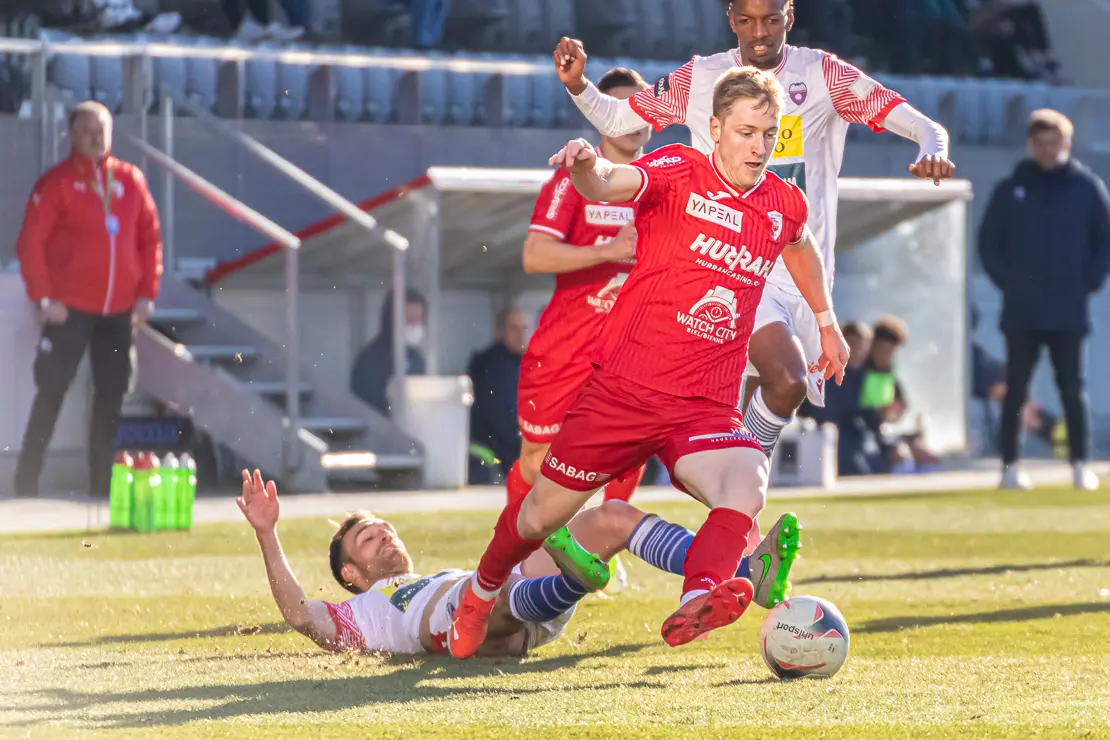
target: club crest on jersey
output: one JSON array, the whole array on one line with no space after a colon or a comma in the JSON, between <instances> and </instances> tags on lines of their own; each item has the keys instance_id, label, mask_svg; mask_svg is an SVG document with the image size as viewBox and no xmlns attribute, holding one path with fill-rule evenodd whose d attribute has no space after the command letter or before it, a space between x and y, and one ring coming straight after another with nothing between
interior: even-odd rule
<instances>
[{"instance_id":1,"label":"club crest on jersey","mask_svg":"<svg viewBox=\"0 0 1110 740\"><path fill-rule=\"evenodd\" d=\"M776 241L780 238L783 226L783 215L779 212L775 211L771 211L767 214L772 226L772 240Z\"/></svg>"},{"instance_id":2,"label":"club crest on jersey","mask_svg":"<svg viewBox=\"0 0 1110 740\"><path fill-rule=\"evenodd\" d=\"M718 286L706 292L705 296L696 302L688 312L677 311L676 319L682 326L686 327L687 333L719 344L735 340L737 336L736 321L738 317L735 293L727 288Z\"/></svg>"},{"instance_id":3,"label":"club crest on jersey","mask_svg":"<svg viewBox=\"0 0 1110 740\"><path fill-rule=\"evenodd\" d=\"M696 193L690 193L686 209L686 213L696 218L714 223L740 233L742 226L743 213L735 209L710 200Z\"/></svg>"},{"instance_id":4,"label":"club crest on jersey","mask_svg":"<svg viewBox=\"0 0 1110 740\"><path fill-rule=\"evenodd\" d=\"M623 226L630 222L634 219L634 209L626 206L616 206L592 204L586 206L585 213L587 223L599 226Z\"/></svg>"},{"instance_id":5,"label":"club crest on jersey","mask_svg":"<svg viewBox=\"0 0 1110 740\"><path fill-rule=\"evenodd\" d=\"M595 295L586 297L589 305L593 307L597 313L607 313L611 311L622 287L628 277L628 273L619 273L612 277L608 283Z\"/></svg>"},{"instance_id":6,"label":"club crest on jersey","mask_svg":"<svg viewBox=\"0 0 1110 740\"><path fill-rule=\"evenodd\" d=\"M789 97L795 105L800 106L804 103L808 95L808 89L806 83L798 81L789 85L788 90Z\"/></svg>"}]
</instances>

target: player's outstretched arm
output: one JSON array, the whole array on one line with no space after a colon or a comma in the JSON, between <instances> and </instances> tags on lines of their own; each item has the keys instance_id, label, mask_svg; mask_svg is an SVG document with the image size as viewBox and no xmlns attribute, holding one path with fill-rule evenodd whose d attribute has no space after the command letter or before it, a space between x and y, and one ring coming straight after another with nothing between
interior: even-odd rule
<instances>
[{"instance_id":1,"label":"player's outstretched arm","mask_svg":"<svg viewBox=\"0 0 1110 740\"><path fill-rule=\"evenodd\" d=\"M652 102L650 109L644 108L644 113L638 112L631 100L621 100L601 92L584 74L587 57L582 41L562 37L554 52L553 59L558 76L569 92L575 104L591 124L604 136L613 137L634 133L651 124L659 130L671 123L681 123L686 115L680 92L677 88L671 94L669 84L665 92L660 86L660 92ZM677 72L665 79L681 76ZM690 75L686 74L681 78L687 80ZM645 118L646 114L657 120Z\"/></svg>"},{"instance_id":2,"label":"player's outstretched arm","mask_svg":"<svg viewBox=\"0 0 1110 740\"><path fill-rule=\"evenodd\" d=\"M568 170L575 188L587 201L598 202L627 202L635 200L644 188L644 178L640 170L634 166L614 164L600 157L590 144L585 139L576 139L571 141L548 161L551 166L563 166Z\"/></svg>"},{"instance_id":3,"label":"player's outstretched arm","mask_svg":"<svg viewBox=\"0 0 1110 740\"><path fill-rule=\"evenodd\" d=\"M916 177L933 180L938 186L940 181L953 177L955 166L950 159L949 150L949 135L945 128L908 104L903 102L893 108L882 121L881 125L888 130L919 145L919 153L914 163L908 166L909 173Z\"/></svg>"},{"instance_id":4,"label":"player's outstretched arm","mask_svg":"<svg viewBox=\"0 0 1110 740\"><path fill-rule=\"evenodd\" d=\"M607 262L626 260L635 257L637 235L634 224L626 224L612 241L597 245L579 246L568 244L551 235L537 231L530 231L525 241L523 253L523 266L526 273L533 274L561 274L589 268Z\"/></svg>"},{"instance_id":5,"label":"player's outstretched arm","mask_svg":"<svg viewBox=\"0 0 1110 740\"><path fill-rule=\"evenodd\" d=\"M337 641L337 630L324 602L307 600L285 556L276 532L279 510L276 486L273 481L263 482L260 471L255 470L253 474L244 469L242 495L236 502L255 532L261 550L273 596L286 623L326 649L334 649Z\"/></svg>"},{"instance_id":6,"label":"player's outstretched arm","mask_svg":"<svg viewBox=\"0 0 1110 740\"><path fill-rule=\"evenodd\" d=\"M797 287L816 317L820 328L822 355L818 362L818 369L824 372L826 379L835 377L838 385L843 381L845 367L849 358L849 349L837 323L832 308L832 302L825 271L816 239L807 225L799 241L786 247L782 253L782 259Z\"/></svg>"}]
</instances>

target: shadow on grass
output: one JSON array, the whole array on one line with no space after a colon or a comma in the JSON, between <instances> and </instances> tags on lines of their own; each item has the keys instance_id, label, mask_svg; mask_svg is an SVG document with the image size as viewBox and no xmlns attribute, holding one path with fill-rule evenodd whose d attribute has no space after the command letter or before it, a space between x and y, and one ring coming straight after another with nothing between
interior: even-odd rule
<instances>
[{"instance_id":1,"label":"shadow on grass","mask_svg":"<svg viewBox=\"0 0 1110 740\"><path fill-rule=\"evenodd\" d=\"M207 639L238 636L283 634L293 631L283 622L272 622L260 625L230 625L198 631L187 631L171 633L153 633L106 635L83 641L44 643L38 646L45 648L70 648L93 647L116 644L122 644L197 639Z\"/></svg>"},{"instance_id":2,"label":"shadow on grass","mask_svg":"<svg viewBox=\"0 0 1110 740\"><path fill-rule=\"evenodd\" d=\"M109 728L151 728L159 726L177 726L191 722L284 713L316 713L427 700L462 698L512 697L553 692L594 691L621 688L666 690L666 684L649 681L572 686L555 684L546 678L553 673L576 666L587 659L624 657L656 644L641 643L536 660L478 659L459 663L435 656L397 656L386 659L385 664L402 663L397 670L382 676L349 676L213 686L204 685L165 690L157 689L96 693L51 688L30 693L43 701L36 706L8 707L15 711L43 713L49 715L0 724L4 727L30 727L59 720L58 713L73 713L113 704L129 704L127 713L101 713L88 725ZM443 686L428 681L467 679L536 674L535 686L513 688L487 685ZM166 709L144 708L143 704L157 702L219 702L218 706L198 709Z\"/></svg>"},{"instance_id":3,"label":"shadow on grass","mask_svg":"<svg viewBox=\"0 0 1110 740\"><path fill-rule=\"evenodd\" d=\"M796 585L890 581L907 581L937 579L966 576L994 575L1075 568L1091 568L1110 567L1110 561L1100 561L1086 559L1063 562L1011 565L1003 565L973 568L946 569L895 574L859 574L822 576L795 581Z\"/></svg>"},{"instance_id":4,"label":"shadow on grass","mask_svg":"<svg viewBox=\"0 0 1110 740\"><path fill-rule=\"evenodd\" d=\"M1053 618L1058 615L1065 617L1090 614L1110 613L1110 602L1089 602L1072 604L1042 605L1025 608L966 614L927 616L920 615L893 617L869 621L852 630L853 634L870 634L895 632L906 629L957 624L984 624L1006 622L1018 622Z\"/></svg>"}]
</instances>

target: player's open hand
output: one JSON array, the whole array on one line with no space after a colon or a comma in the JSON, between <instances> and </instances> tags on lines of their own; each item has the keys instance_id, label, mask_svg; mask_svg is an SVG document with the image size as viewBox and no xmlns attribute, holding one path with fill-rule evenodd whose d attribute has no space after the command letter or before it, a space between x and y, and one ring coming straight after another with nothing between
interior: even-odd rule
<instances>
[{"instance_id":1,"label":"player's open hand","mask_svg":"<svg viewBox=\"0 0 1110 740\"><path fill-rule=\"evenodd\" d=\"M572 94L579 95L586 87L584 74L587 57L583 44L579 40L561 37L552 57L560 80Z\"/></svg>"},{"instance_id":2,"label":"player's open hand","mask_svg":"<svg viewBox=\"0 0 1110 740\"><path fill-rule=\"evenodd\" d=\"M926 155L919 162L909 165L908 170L911 175L923 179L931 179L936 186L943 180L951 178L955 170L955 165L948 159L939 155Z\"/></svg>"},{"instance_id":3,"label":"player's open hand","mask_svg":"<svg viewBox=\"0 0 1110 740\"><path fill-rule=\"evenodd\" d=\"M572 140L556 154L549 159L549 165L557 167L562 166L573 172L586 172L594 168L597 158L597 153L587 140L579 138Z\"/></svg>"},{"instance_id":4,"label":"player's open hand","mask_svg":"<svg viewBox=\"0 0 1110 740\"><path fill-rule=\"evenodd\" d=\"M264 483L260 471L256 469L252 475L248 470L242 470L242 496L235 501L254 530L260 534L272 531L275 527L279 517L279 506L276 485L272 480Z\"/></svg>"},{"instance_id":5,"label":"player's open hand","mask_svg":"<svg viewBox=\"0 0 1110 740\"><path fill-rule=\"evenodd\" d=\"M621 228L613 240L601 246L604 255L607 260L615 262L631 260L635 257L638 237L638 233L634 223L629 223Z\"/></svg>"},{"instance_id":6,"label":"player's open hand","mask_svg":"<svg viewBox=\"0 0 1110 740\"><path fill-rule=\"evenodd\" d=\"M834 378L837 385L841 385L843 381L847 363L850 357L850 349L838 325L834 324L821 329L820 336L822 354L818 361L818 371L823 372L826 380Z\"/></svg>"}]
</instances>

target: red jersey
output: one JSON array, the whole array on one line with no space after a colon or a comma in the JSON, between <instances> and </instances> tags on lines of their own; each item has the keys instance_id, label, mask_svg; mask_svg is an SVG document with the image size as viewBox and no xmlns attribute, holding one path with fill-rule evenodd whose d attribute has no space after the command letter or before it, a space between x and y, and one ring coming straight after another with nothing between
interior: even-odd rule
<instances>
[{"instance_id":1,"label":"red jersey","mask_svg":"<svg viewBox=\"0 0 1110 740\"><path fill-rule=\"evenodd\" d=\"M588 373L590 364L590 349L605 318L609 313L634 263L630 260L624 262L606 262L587 269L557 275L555 292L542 314L522 361L522 372L533 384L571 370L570 365L583 365ZM569 245L589 247L613 241L622 226L634 221L638 205L631 203L604 204L587 202L574 187L567 170L560 168L544 186L537 200L529 230L550 235Z\"/></svg>"},{"instance_id":2,"label":"red jersey","mask_svg":"<svg viewBox=\"0 0 1110 740\"><path fill-rule=\"evenodd\" d=\"M808 202L800 189L769 172L751 189L740 194L717 169L712 156L683 145L666 146L633 163L644 179L635 201L639 203L637 264L622 290L622 297L604 324L594 359L596 365L637 384L678 397L699 397L737 405L755 313L768 275L784 247L801 240L808 217Z\"/></svg>"}]
</instances>

